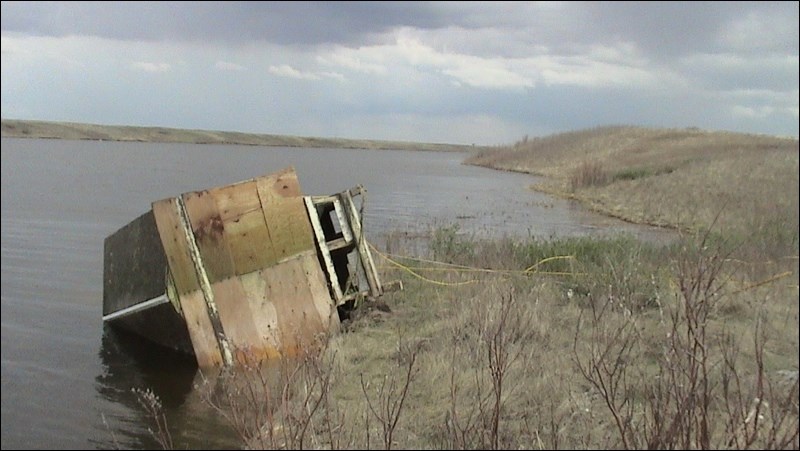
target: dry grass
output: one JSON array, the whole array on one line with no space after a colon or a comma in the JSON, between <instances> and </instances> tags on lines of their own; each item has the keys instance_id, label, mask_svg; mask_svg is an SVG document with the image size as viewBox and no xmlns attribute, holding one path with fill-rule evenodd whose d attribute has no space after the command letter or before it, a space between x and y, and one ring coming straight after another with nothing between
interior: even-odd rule
<instances>
[{"instance_id":1,"label":"dry grass","mask_svg":"<svg viewBox=\"0 0 800 451\"><path fill-rule=\"evenodd\" d=\"M798 371L797 263L786 262L771 270L791 274L760 285L731 256L737 249L721 242L687 240L663 247L643 244L633 239L569 239L553 242L476 241L459 235L438 241L446 247L437 250L440 259L468 266L521 269L556 255L574 255L575 259L543 267L540 272L562 270L573 275L505 275L450 271L423 272L427 276L448 283L479 280L465 285L437 285L396 272L385 277L403 277L406 290L387 297L394 313L378 318L370 317L349 333L334 338L333 347L340 358L340 383L333 390L354 403L345 410L358 409L357 387L346 381L354 374L368 374L378 378L398 371L398 342L424 343L418 356L419 371L410 390L407 411L394 434L399 446L430 448L639 448L651 445L659 447L765 447L788 448L797 447L797 385L782 386L782 373ZM498 366L504 368L502 396L495 399ZM764 422L759 426L745 420L756 405ZM687 401L702 393L707 404L688 410ZM667 432L655 434L656 427L666 430L669 417L675 425L675 439ZM671 375L670 384L659 382L658 374ZM690 412L693 417L682 423L681 412ZM696 425L705 423L707 431L699 434ZM766 411L779 404L786 410ZM681 391L688 383L696 390ZM684 380L684 372L697 375Z\"/></svg>"},{"instance_id":2,"label":"dry grass","mask_svg":"<svg viewBox=\"0 0 800 451\"><path fill-rule=\"evenodd\" d=\"M719 230L746 235L765 229L772 235L777 228L789 235L783 238L785 242L794 243L794 251L784 255L797 255L798 205L798 141L794 139L690 129L652 129L633 127L605 127L526 140L511 146L481 151L469 158L467 163L501 169L525 172L547 176L548 180L535 188L580 200L593 209L635 222L667 226L696 231L710 228L713 222Z\"/></svg>"},{"instance_id":3,"label":"dry grass","mask_svg":"<svg viewBox=\"0 0 800 451\"><path fill-rule=\"evenodd\" d=\"M797 449L798 443L798 315L796 262L786 262L770 270L790 273L772 280L754 280L730 255L736 249L705 236L667 245L644 244L627 237L602 239L574 238L555 241L478 241L447 227L432 250L443 260L474 267L523 269L556 255L571 255L571 260L552 260L529 273L468 272L406 260L411 268L442 283L427 282L397 269L384 269L384 279L402 278L406 290L385 295L391 314L368 309L358 312L341 333L331 337L326 351L284 374L276 390L278 398L253 398L246 393L262 393L265 383L257 378L241 399L241 384L224 384L219 412L230 417L248 446L271 448L390 449L552 449L731 448Z\"/></svg>"}]
</instances>

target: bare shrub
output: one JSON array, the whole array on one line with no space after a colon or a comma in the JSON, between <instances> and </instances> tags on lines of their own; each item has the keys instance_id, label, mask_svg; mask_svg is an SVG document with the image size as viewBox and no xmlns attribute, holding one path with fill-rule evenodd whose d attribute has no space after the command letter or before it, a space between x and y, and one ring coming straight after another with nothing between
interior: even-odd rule
<instances>
[{"instance_id":1,"label":"bare shrub","mask_svg":"<svg viewBox=\"0 0 800 451\"><path fill-rule=\"evenodd\" d=\"M401 351L400 360L404 368L404 380L401 382L395 373L386 374L376 390L376 395L374 399L369 394L370 383L364 381L363 374L361 376L361 388L369 410L381 426L384 449L388 450L392 449L394 436L412 380L418 370L415 366L422 342L418 342L413 345L400 345ZM367 425L367 432L369 435L369 429Z\"/></svg>"},{"instance_id":2,"label":"bare shrub","mask_svg":"<svg viewBox=\"0 0 800 451\"><path fill-rule=\"evenodd\" d=\"M162 449L174 449L174 445L173 441L162 406L161 401L157 395L150 389L140 389L134 388L132 390L141 406L144 408L147 415L155 427L148 427L148 431Z\"/></svg>"},{"instance_id":3,"label":"bare shrub","mask_svg":"<svg viewBox=\"0 0 800 451\"><path fill-rule=\"evenodd\" d=\"M583 313L576 323L576 329L573 350L578 371L600 396L612 418L622 447L626 449L637 448L638 439L633 423L635 408L632 397L633 387L637 375L633 374L635 367L631 364L637 360L639 349L636 322L630 315L620 315L615 312L615 301L612 296L590 302L588 325L584 324ZM585 354L578 349L584 346L589 349Z\"/></svg>"},{"instance_id":4,"label":"bare shrub","mask_svg":"<svg viewBox=\"0 0 800 451\"><path fill-rule=\"evenodd\" d=\"M764 359L766 338L761 319L756 317L753 348L742 358L742 342L717 318L720 303L726 296L730 275L728 265L730 250L722 243L711 244L706 233L697 245L686 244L675 260L675 302L663 306L660 326L663 339L654 353L642 348L640 323L646 319L630 311L616 312L609 301L591 302L588 321L579 321L574 337L574 351L577 368L609 413L616 432L616 441L602 446L619 446L625 449L712 449L723 447L739 449L757 448L780 449L796 447L798 438L798 412L790 407L797 397L796 383L788 389L775 390L768 377Z\"/></svg>"},{"instance_id":5,"label":"bare shrub","mask_svg":"<svg viewBox=\"0 0 800 451\"><path fill-rule=\"evenodd\" d=\"M521 369L525 363L526 352L525 345L530 343L535 330L530 312L518 303L513 286L498 294L499 298L492 301L481 300L465 307L468 311L465 322L456 322L451 332L451 342L450 405L445 417L443 428L447 447L460 449L479 448L500 449L512 445L502 431L506 419L504 409L508 398L517 386L514 382L509 386L509 376L516 369ZM466 379L461 371L465 364L469 369L469 375Z\"/></svg>"},{"instance_id":6,"label":"bare shrub","mask_svg":"<svg viewBox=\"0 0 800 451\"><path fill-rule=\"evenodd\" d=\"M710 322L722 295L726 277L724 263L728 256L727 252L718 247L710 248L706 246L707 234L695 249L687 245L676 263L678 294L677 302L670 314L665 344L656 382L649 387L650 414L646 419L646 439L648 446L660 448L707 449L712 447L713 409L712 403L716 394L716 383L713 371L718 361L712 349Z\"/></svg>"},{"instance_id":7,"label":"bare shrub","mask_svg":"<svg viewBox=\"0 0 800 451\"><path fill-rule=\"evenodd\" d=\"M758 321L754 337L755 362L756 366L754 374L748 376L742 373L739 359L738 346L726 346L722 371L722 391L724 403L723 407L726 418L725 430L726 446L735 449L748 449L756 447L767 449L798 449L798 443L798 382L796 378L792 384L785 381L773 382L767 375L764 362L764 346L766 338L762 321ZM736 337L729 335L725 338L730 342L736 342ZM746 377L752 380L750 384L745 381Z\"/></svg>"},{"instance_id":8,"label":"bare shrub","mask_svg":"<svg viewBox=\"0 0 800 451\"><path fill-rule=\"evenodd\" d=\"M333 450L349 444L342 443L344 418L335 406L330 396L335 357L316 352L305 352L293 360L285 359L252 366L222 370L213 381L206 377L201 388L204 401L227 420L247 448L264 449L302 449L310 445L317 447L323 444Z\"/></svg>"}]
</instances>

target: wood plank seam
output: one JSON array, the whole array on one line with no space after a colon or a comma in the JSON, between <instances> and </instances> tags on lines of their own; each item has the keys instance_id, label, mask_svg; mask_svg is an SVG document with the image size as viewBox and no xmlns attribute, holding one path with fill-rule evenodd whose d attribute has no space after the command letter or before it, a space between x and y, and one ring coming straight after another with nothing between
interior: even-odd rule
<instances>
[{"instance_id":1,"label":"wood plank seam","mask_svg":"<svg viewBox=\"0 0 800 451\"><path fill-rule=\"evenodd\" d=\"M213 291L207 274L205 270L199 250L182 197L178 197L176 200L180 220L189 245L189 249L195 269L206 304L209 316L220 351L223 357L223 361L226 366L233 366L233 361L232 352L220 320L219 315L214 299Z\"/></svg>"}]
</instances>

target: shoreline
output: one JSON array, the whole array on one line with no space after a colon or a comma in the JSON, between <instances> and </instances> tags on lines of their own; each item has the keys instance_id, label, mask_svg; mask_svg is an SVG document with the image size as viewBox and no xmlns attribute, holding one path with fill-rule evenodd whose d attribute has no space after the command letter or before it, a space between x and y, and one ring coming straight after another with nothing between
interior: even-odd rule
<instances>
[{"instance_id":1,"label":"shoreline","mask_svg":"<svg viewBox=\"0 0 800 451\"><path fill-rule=\"evenodd\" d=\"M344 149L434 151L457 152L471 152L489 149L485 146L454 144L339 138L309 137L210 130L184 129L162 127L106 125L81 123L29 120L2 119L2 138L56 139L104 141L173 143L286 147L298 147Z\"/></svg>"},{"instance_id":2,"label":"shoreline","mask_svg":"<svg viewBox=\"0 0 800 451\"><path fill-rule=\"evenodd\" d=\"M642 226L652 227L679 232L691 232L687 229L684 229L674 224L664 222L659 223L643 220L637 220L630 216L621 213L615 212L594 201L589 197L584 197L571 192L560 189L553 186L558 179L543 173L539 173L523 168L513 168L481 164L463 163L475 166L499 171L529 175L546 179L552 183L550 184L535 183L528 186L528 189L557 198L577 202L583 209L632 224Z\"/></svg>"}]
</instances>

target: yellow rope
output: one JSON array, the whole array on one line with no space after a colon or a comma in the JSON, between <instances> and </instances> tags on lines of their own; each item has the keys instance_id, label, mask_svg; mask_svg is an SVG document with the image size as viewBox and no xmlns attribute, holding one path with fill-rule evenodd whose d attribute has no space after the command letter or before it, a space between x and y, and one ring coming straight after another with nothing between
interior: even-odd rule
<instances>
[{"instance_id":1,"label":"yellow rope","mask_svg":"<svg viewBox=\"0 0 800 451\"><path fill-rule=\"evenodd\" d=\"M390 253L386 253L379 250L371 243L369 243L370 247L386 259L387 256L397 258L401 258L414 261L426 263L431 263L443 266L446 266L458 269L475 269L475 268L463 265L449 263L426 259L418 257L413 257L403 256L395 254Z\"/></svg>"},{"instance_id":2,"label":"yellow rope","mask_svg":"<svg viewBox=\"0 0 800 451\"><path fill-rule=\"evenodd\" d=\"M754 283L732 292L729 294L735 294L755 288L775 281L790 275L794 273L791 271L788 271L775 275L764 280Z\"/></svg>"},{"instance_id":3,"label":"yellow rope","mask_svg":"<svg viewBox=\"0 0 800 451\"><path fill-rule=\"evenodd\" d=\"M449 282L431 279L420 274L416 271L455 271L460 273L475 272L510 275L515 274L528 275L532 274L553 275L584 275L586 273L546 271L539 271L538 267L550 261L565 259L575 260L575 256L555 256L546 258L521 271L517 270L479 268L415 257L411 257L382 252L371 243L367 242L370 247L379 255L396 267L401 269L422 280L434 284L446 286L458 286L479 282L475 279L458 282ZM787 271L749 285L730 293L735 294L767 284L791 275L793 271ZM419 267L414 269L394 259L399 258L424 263L431 263L440 267ZM784 258L797 258L792 255Z\"/></svg>"},{"instance_id":4,"label":"yellow rope","mask_svg":"<svg viewBox=\"0 0 800 451\"><path fill-rule=\"evenodd\" d=\"M469 284L479 282L476 280L471 280L459 282L448 282L431 279L424 276L416 272L406 265L404 265L392 259L379 251L370 244L371 247L380 255L395 266L406 271L415 277L427 282L439 285L448 286L457 286Z\"/></svg>"},{"instance_id":5,"label":"yellow rope","mask_svg":"<svg viewBox=\"0 0 800 451\"><path fill-rule=\"evenodd\" d=\"M382 257L394 266L405 271L421 280L438 285L449 286L457 286L479 282L475 279L458 282L449 282L431 279L420 274L416 271L454 271L462 273L467 272L478 272L509 275L514 274L529 275L534 273L538 274L553 275L580 275L584 273L567 272L545 271L538 271L537 268L543 264L549 261L561 259L574 259L574 256L555 256L544 259L529 267L522 271L516 270L478 268L415 257L401 256L395 254L385 253L376 248L373 244L368 242L373 251ZM425 263L432 263L445 267L421 267L413 269L407 265L399 262L392 257Z\"/></svg>"},{"instance_id":6,"label":"yellow rope","mask_svg":"<svg viewBox=\"0 0 800 451\"><path fill-rule=\"evenodd\" d=\"M545 271L537 271L533 272L524 270L494 269L474 268L467 267L463 268L455 268L419 267L413 268L418 271L437 271L444 272L448 271L461 272L478 272L496 274L510 274L529 275L533 274L548 275L584 275L587 273L573 272ZM378 266L381 268L386 268L389 266ZM413 259L408 257L402 257L404 258Z\"/></svg>"},{"instance_id":7,"label":"yellow rope","mask_svg":"<svg viewBox=\"0 0 800 451\"><path fill-rule=\"evenodd\" d=\"M546 258L525 269L524 273L529 273L535 269L539 266L545 263L553 260L564 259L575 259L575 257L573 256L554 256L552 257ZM538 271L534 271L537 272L538 274Z\"/></svg>"}]
</instances>

